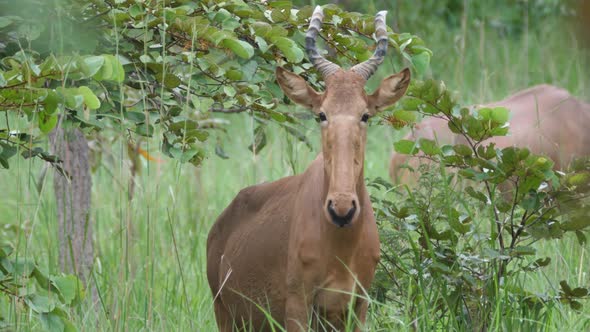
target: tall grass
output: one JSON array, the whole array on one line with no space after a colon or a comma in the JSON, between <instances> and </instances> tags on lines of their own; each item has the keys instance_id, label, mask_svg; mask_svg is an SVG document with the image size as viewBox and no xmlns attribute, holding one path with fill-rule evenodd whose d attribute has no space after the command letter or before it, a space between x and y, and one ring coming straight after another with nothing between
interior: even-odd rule
<instances>
[{"instance_id":1,"label":"tall grass","mask_svg":"<svg viewBox=\"0 0 590 332\"><path fill-rule=\"evenodd\" d=\"M225 116L231 122L226 133L218 134L230 159L224 160L216 156L211 146L208 157L200 168L170 160L160 163L142 161L142 171L137 177L134 199L128 201L127 194L130 175L126 147L120 143L102 145L103 161L93 176L92 208L96 261L91 287L97 287L100 300L96 306L86 302L71 315L79 330L97 330L212 331L216 329L212 300L205 273L205 246L209 228L219 214L241 188L301 172L319 151L318 128L314 121L301 123L314 145L313 151L277 127L270 126L268 146L256 156L246 148L253 139L253 121L246 115ZM575 94L582 95L587 87L584 74L585 64L574 37L556 21L536 22L535 28L519 36L503 37L488 26L451 29L443 21L431 20L421 31L410 31L422 37L433 52L431 76L445 81L465 104L486 102L500 99L517 90L537 83L550 83L567 88ZM0 171L0 219L5 237L17 233L17 252L34 258L51 272L59 273L56 211L52 188L52 171L42 181L42 189L38 191L37 182L44 166L34 159L13 159L10 170ZM542 250L560 256L545 272L523 282L542 291L546 284L557 285L558 280L565 279L575 284L588 284L588 253L570 238L548 243ZM536 322L518 321L519 312L509 320L497 316L497 330L587 330L590 316L589 309L577 314L565 306L553 306ZM418 308L421 317L409 317L403 307L409 303L372 303L369 315L371 331L411 330L416 320L430 321L425 330L438 329L441 323L428 316L428 308ZM389 128L373 126L369 134L365 167L366 176L387 178L387 169L393 141L403 133ZM382 78L393 71L394 61L387 61L378 74ZM16 318L25 330L38 327L28 326L26 314ZM150 147L159 147L158 138L150 140ZM28 130L22 122L17 130Z\"/></svg>"}]
</instances>

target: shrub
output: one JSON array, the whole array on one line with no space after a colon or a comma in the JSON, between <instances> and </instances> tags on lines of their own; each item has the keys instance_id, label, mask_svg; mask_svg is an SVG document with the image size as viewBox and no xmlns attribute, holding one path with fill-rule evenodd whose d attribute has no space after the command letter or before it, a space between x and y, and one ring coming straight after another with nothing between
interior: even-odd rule
<instances>
[{"instance_id":1,"label":"shrub","mask_svg":"<svg viewBox=\"0 0 590 332\"><path fill-rule=\"evenodd\" d=\"M588 191L590 187L590 161L578 160L568 173L554 172L552 161L543 156L532 154L528 149L512 147L501 149L481 143L492 136L506 135L509 112L506 108L483 108L475 110L458 107L442 84L432 81L413 83L403 104L403 109L446 119L454 132L463 136L468 144L442 145L426 139L396 142L395 147L398 153L415 154L421 151L421 157L435 162L423 164L417 171L422 174L415 189L404 186L393 187L382 180L373 180L370 185L386 191L380 195L374 195L375 208L382 238L382 261L373 295L382 301L394 301L403 307L409 317L416 317L415 325L421 329L446 328L473 330L506 329L517 323L518 328L534 328L539 321L548 320L546 308L563 302L578 311L582 306L580 300L588 297L588 288L570 286L566 280L560 281L559 292L540 292L526 284L527 276L551 264L552 258L537 254L538 246L546 241L561 241L569 234L575 234L580 244L587 242L583 231L590 225ZM508 318L517 316L519 321Z\"/></svg>"}]
</instances>

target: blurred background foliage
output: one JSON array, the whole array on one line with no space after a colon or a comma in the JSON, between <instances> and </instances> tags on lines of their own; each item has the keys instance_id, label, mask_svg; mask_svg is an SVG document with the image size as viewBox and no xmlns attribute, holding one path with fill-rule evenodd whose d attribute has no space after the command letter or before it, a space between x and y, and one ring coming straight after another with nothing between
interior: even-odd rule
<instances>
[{"instance_id":1,"label":"blurred background foliage","mask_svg":"<svg viewBox=\"0 0 590 332\"><path fill-rule=\"evenodd\" d=\"M582 47L577 23L582 14L576 1L541 0L453 1L372 0L368 1L141 0L0 0L0 167L7 169L0 172L0 235L6 245L0 253L0 269L3 278L0 317L6 329L43 330L214 330L211 298L204 273L206 235L210 225L240 188L302 171L319 151L317 123L302 109L291 106L274 81L274 68L281 65L305 77L319 91L324 86L304 56L303 36L313 5L324 5L326 14L321 45L330 60L346 66L366 59L372 52L372 14L388 9L388 25L391 29L389 56L366 87L372 91L383 77L408 66L417 80L440 79L459 105L476 104L500 99L520 89L539 83L556 84L583 98L588 92L587 50ZM429 289L447 289L460 278L448 277L459 270L466 275L471 266L429 265L427 254L446 253L449 245L457 255L437 257L447 263L464 253L455 238L431 241L441 251L410 251L399 246L418 240L403 216L412 209L437 208L459 201L485 209L486 205L470 196L445 189L446 181L436 176L424 180L423 191L433 187L433 196L395 196L385 176L394 141L420 116L397 107L372 121L365 167L384 222L381 227L390 253L403 253L407 261L438 277L433 279L402 268L411 275L389 275L388 264L380 268L370 315L372 330L391 330L440 328L435 312L446 314L445 297ZM62 274L57 263L55 199L45 187L44 169L48 163L59 169L60 161L47 146L47 134L57 126L81 128L89 139L93 160L93 218L96 222L96 261L91 282L101 295L99 304L88 303L78 279ZM587 297L583 286L588 284L588 256L578 236L535 246L535 256L526 250L513 256L531 273L514 272L521 294L505 291L512 304L531 295L525 306L514 305L510 311L494 310L497 329L518 329L523 319L530 323L525 329L554 330L587 330L590 315L586 308L577 308L578 297ZM475 211L465 225L491 220L489 213ZM456 315L445 322L447 328L468 329ZM391 300L388 290L400 296L412 291L413 298L401 303ZM471 288L469 305L476 306L481 286ZM432 324L416 325L416 317L424 318ZM478 245L465 250L478 253ZM532 262L551 256L551 261Z\"/></svg>"}]
</instances>

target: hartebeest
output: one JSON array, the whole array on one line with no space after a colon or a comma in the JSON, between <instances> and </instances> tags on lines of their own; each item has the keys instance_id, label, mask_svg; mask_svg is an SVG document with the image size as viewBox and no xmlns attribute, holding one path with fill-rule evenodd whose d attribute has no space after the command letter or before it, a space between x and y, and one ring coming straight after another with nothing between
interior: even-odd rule
<instances>
[{"instance_id":1,"label":"hartebeest","mask_svg":"<svg viewBox=\"0 0 590 332\"><path fill-rule=\"evenodd\" d=\"M317 92L301 77L282 68L276 68L276 78L281 88L291 100L312 110L318 117L321 128L322 151L306 170L301 174L243 189L217 219L209 234L207 246L207 276L214 298L214 308L219 330L226 331L245 326L255 331L271 330L263 309L277 322L285 325L287 331L307 331L316 316L326 321L337 330L342 329L350 304L354 311L352 315L364 324L368 303L364 297L352 297L353 292L360 288L369 289L380 255L380 247L376 224L363 176L367 120L373 115L402 97L410 81L410 71L406 69L385 79L373 94L367 95L364 90L365 83L383 61L388 43L385 21L385 12L379 12L375 19L377 46L372 58L347 70L327 60L317 51L315 42L323 17L322 9L318 6L312 15L306 37L306 51L310 60L323 77L326 87L324 94Z\"/></svg>"},{"instance_id":2,"label":"hartebeest","mask_svg":"<svg viewBox=\"0 0 590 332\"><path fill-rule=\"evenodd\" d=\"M549 85L539 85L518 92L500 101L490 103L482 106L489 107L506 107L511 111L512 117L509 122L510 127L508 136L500 136L491 138L484 143L495 142L498 149L512 146L529 148L531 152L548 156L555 162L555 169L561 169L567 167L574 157L590 156L590 105L577 99L564 89ZM406 135L405 139L415 140L419 138L425 138L436 140L441 144L466 143L464 137L451 132L445 120L438 118L430 117L419 123L413 131ZM407 164L414 169L421 161L415 157L393 153L390 163L390 176L394 182L413 183L418 175L402 168L402 165Z\"/></svg>"}]
</instances>

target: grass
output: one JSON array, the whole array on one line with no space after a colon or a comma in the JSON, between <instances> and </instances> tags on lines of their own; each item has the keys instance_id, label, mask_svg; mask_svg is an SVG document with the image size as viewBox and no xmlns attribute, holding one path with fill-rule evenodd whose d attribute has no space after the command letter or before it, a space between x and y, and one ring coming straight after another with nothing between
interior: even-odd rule
<instances>
[{"instance_id":1,"label":"grass","mask_svg":"<svg viewBox=\"0 0 590 332\"><path fill-rule=\"evenodd\" d=\"M93 175L92 212L96 256L95 281L101 300L97 307L85 302L71 314L73 322L81 330L215 331L216 327L210 293L205 274L205 245L209 228L219 214L241 188L301 172L319 151L318 128L312 120L303 124L314 145L313 152L277 127L269 131L269 144L257 157L246 149L253 136L252 120L246 115L226 116L232 123L221 139L230 159L223 160L212 153L199 169L167 159L164 163L143 163L133 201L127 199L129 172L125 147L119 143L104 145L102 164ZM436 20L425 31L411 31L423 38L434 51L432 76L445 80L447 86L457 91L458 98L468 104L500 99L517 90L538 83L550 83L567 88L574 94L581 95L587 87L584 77L584 63L572 34L557 28L555 22L544 22L539 29L511 39L502 38L491 29L483 27L479 30L450 30ZM4 227L4 236L10 236L9 226L15 226L17 237L14 241L20 254L33 257L51 272L58 273L57 225L51 171L39 193L35 183L44 166L34 159L13 159L10 170L0 171L0 222ZM587 285L589 260L586 248L580 248L572 237L561 241L547 242L540 250L557 258L549 267L523 281L542 292L549 285L557 289L559 280L565 279L574 284ZM546 316L525 326L516 314L511 320L497 316L497 330L588 330L590 311L575 313L566 306L557 305L549 309ZM387 169L393 141L402 134L389 128L373 126L369 134L365 167L366 176L387 178ZM423 321L425 317L409 317L401 305L372 302L369 316L372 331L410 330L417 318ZM25 314L15 318L23 329L39 329L29 325ZM390 60L379 73L380 77L391 73L393 64ZM428 330L440 327L437 321L426 318L431 323L420 328ZM457 47L456 38L465 38L464 51ZM152 151L157 150L158 143L155 139L148 142ZM417 310L427 316L428 307Z\"/></svg>"}]
</instances>

